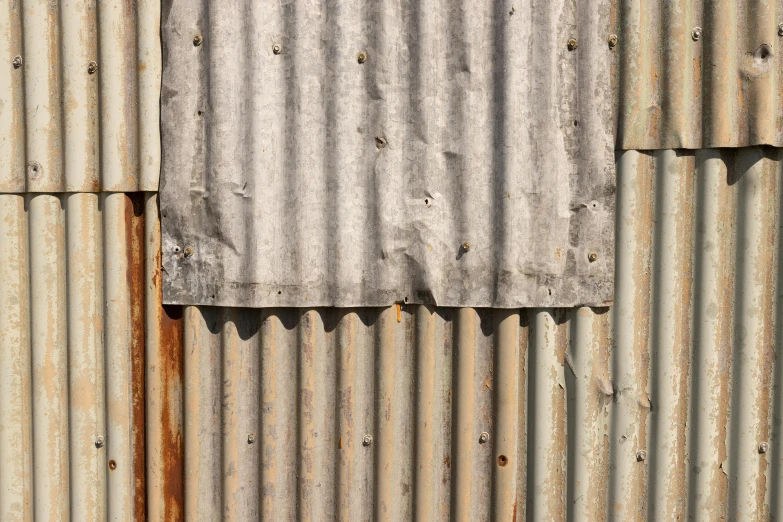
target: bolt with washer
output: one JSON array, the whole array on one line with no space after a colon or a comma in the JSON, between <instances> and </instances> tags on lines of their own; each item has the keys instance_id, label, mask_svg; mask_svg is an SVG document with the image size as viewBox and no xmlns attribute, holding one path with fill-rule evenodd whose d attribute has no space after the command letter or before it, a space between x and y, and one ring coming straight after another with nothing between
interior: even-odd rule
<instances>
[{"instance_id":1,"label":"bolt with washer","mask_svg":"<svg viewBox=\"0 0 783 522\"><path fill-rule=\"evenodd\" d=\"M596 261L598 257L597 253L595 252L590 252L588 255L588 259L591 263Z\"/></svg>"},{"instance_id":2,"label":"bolt with washer","mask_svg":"<svg viewBox=\"0 0 783 522\"><path fill-rule=\"evenodd\" d=\"M763 442L759 444L758 451L761 454L763 454L767 452L768 450L768 443L764 442Z\"/></svg>"},{"instance_id":3,"label":"bolt with washer","mask_svg":"<svg viewBox=\"0 0 783 522\"><path fill-rule=\"evenodd\" d=\"M695 27L692 32L692 39L695 41L701 40L700 39L702 35L702 29L699 27Z\"/></svg>"},{"instance_id":4,"label":"bolt with washer","mask_svg":"<svg viewBox=\"0 0 783 522\"><path fill-rule=\"evenodd\" d=\"M195 46L199 46L202 44L203 40L202 36L200 35L195 35L193 39L193 45Z\"/></svg>"},{"instance_id":5,"label":"bolt with washer","mask_svg":"<svg viewBox=\"0 0 783 522\"><path fill-rule=\"evenodd\" d=\"M95 446L96 448L100 448L104 446L105 442L105 440L103 436L98 436L95 441Z\"/></svg>"},{"instance_id":6,"label":"bolt with washer","mask_svg":"<svg viewBox=\"0 0 783 522\"><path fill-rule=\"evenodd\" d=\"M469 242L464 242L463 244L462 242L461 249L465 252L469 252L471 247Z\"/></svg>"},{"instance_id":7,"label":"bolt with washer","mask_svg":"<svg viewBox=\"0 0 783 522\"><path fill-rule=\"evenodd\" d=\"M97 72L98 66L97 62L93 61L90 61L88 65L88 74L93 74Z\"/></svg>"},{"instance_id":8,"label":"bolt with washer","mask_svg":"<svg viewBox=\"0 0 783 522\"><path fill-rule=\"evenodd\" d=\"M194 251L193 247L191 246L186 246L183 251L185 257L190 257L193 255Z\"/></svg>"},{"instance_id":9,"label":"bolt with washer","mask_svg":"<svg viewBox=\"0 0 783 522\"><path fill-rule=\"evenodd\" d=\"M482 444L488 442L489 438L489 434L486 432L482 432L480 435L479 439L479 443Z\"/></svg>"},{"instance_id":10,"label":"bolt with washer","mask_svg":"<svg viewBox=\"0 0 783 522\"><path fill-rule=\"evenodd\" d=\"M361 64L365 63L367 59L367 53L363 51L362 51L358 53L357 58L358 63Z\"/></svg>"},{"instance_id":11,"label":"bolt with washer","mask_svg":"<svg viewBox=\"0 0 783 522\"><path fill-rule=\"evenodd\" d=\"M255 434L249 434L247 440L248 444L253 444L255 441Z\"/></svg>"},{"instance_id":12,"label":"bolt with washer","mask_svg":"<svg viewBox=\"0 0 783 522\"><path fill-rule=\"evenodd\" d=\"M640 462L646 460L647 456L647 452L644 450L638 450L636 454L636 460Z\"/></svg>"},{"instance_id":13,"label":"bolt with washer","mask_svg":"<svg viewBox=\"0 0 783 522\"><path fill-rule=\"evenodd\" d=\"M22 57L20 56L15 56L12 62L13 68L17 69L21 67L23 63Z\"/></svg>"},{"instance_id":14,"label":"bolt with washer","mask_svg":"<svg viewBox=\"0 0 783 522\"><path fill-rule=\"evenodd\" d=\"M372 436L368 434L364 436L362 442L363 446L367 447L371 445L373 440Z\"/></svg>"},{"instance_id":15,"label":"bolt with washer","mask_svg":"<svg viewBox=\"0 0 783 522\"><path fill-rule=\"evenodd\" d=\"M282 48L280 44L274 44L272 50L273 50L273 54L277 55L281 54L282 50Z\"/></svg>"},{"instance_id":16,"label":"bolt with washer","mask_svg":"<svg viewBox=\"0 0 783 522\"><path fill-rule=\"evenodd\" d=\"M571 51L575 50L578 46L578 41L574 38L572 38L568 40L567 45L568 50Z\"/></svg>"},{"instance_id":17,"label":"bolt with washer","mask_svg":"<svg viewBox=\"0 0 783 522\"><path fill-rule=\"evenodd\" d=\"M611 49L615 48L618 42L618 38L616 34L611 34L609 37L608 41L608 45L610 49Z\"/></svg>"}]
</instances>

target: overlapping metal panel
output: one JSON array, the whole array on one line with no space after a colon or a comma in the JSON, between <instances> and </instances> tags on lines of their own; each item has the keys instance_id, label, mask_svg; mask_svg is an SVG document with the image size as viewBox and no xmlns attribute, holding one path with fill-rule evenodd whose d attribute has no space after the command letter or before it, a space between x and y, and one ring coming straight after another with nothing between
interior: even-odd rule
<instances>
[{"instance_id":1,"label":"overlapping metal panel","mask_svg":"<svg viewBox=\"0 0 783 522\"><path fill-rule=\"evenodd\" d=\"M5 520L144 520L146 515L145 442L159 454L160 440L145 435L145 330L159 332L160 288L159 267L156 284L151 266L145 283L145 256L157 252L155 227L148 224L145 232L145 207L152 209L153 223L157 225L156 196L139 194L1 194L0 199L0 443L0 515ZM159 346L147 344L154 360L146 381L153 397L161 384L156 372ZM157 307L145 306L145 287L158 285L148 300ZM157 422L161 408L154 406L147 414L150 421ZM150 487L158 486L160 473L156 474Z\"/></svg>"},{"instance_id":2,"label":"overlapping metal panel","mask_svg":"<svg viewBox=\"0 0 783 522\"><path fill-rule=\"evenodd\" d=\"M0 7L0 177L0 192L81 192L157 190L160 166L159 100L161 73L160 37L160 0L82 2L77 0L6 0Z\"/></svg>"},{"instance_id":3,"label":"overlapping metal panel","mask_svg":"<svg viewBox=\"0 0 783 522\"><path fill-rule=\"evenodd\" d=\"M732 150L625 152L618 155L616 298L611 309L474 310L412 306L353 309L245 309L187 307L184 316L184 414L185 516L203 520L258 518L274 520L370 519L391 520L427 519L516 520L763 520L783 518L783 440L781 436L783 362L775 356L781 348L780 243L783 170L779 151L769 147Z\"/></svg>"},{"instance_id":4,"label":"overlapping metal panel","mask_svg":"<svg viewBox=\"0 0 783 522\"><path fill-rule=\"evenodd\" d=\"M783 146L783 92L781 88L783 20L783 3L779 0L618 0L616 14L619 60L615 83L618 100L617 148L622 149L692 149L762 145Z\"/></svg>"},{"instance_id":5,"label":"overlapping metal panel","mask_svg":"<svg viewBox=\"0 0 783 522\"><path fill-rule=\"evenodd\" d=\"M494 307L601 305L612 300L614 179L610 75L610 1L478 1L371 2L364 0L285 3L175 0L167 4L163 17L164 63L162 99L163 161L161 203L164 240L164 299L166 303L229 306L387 306L395 302Z\"/></svg>"}]
</instances>

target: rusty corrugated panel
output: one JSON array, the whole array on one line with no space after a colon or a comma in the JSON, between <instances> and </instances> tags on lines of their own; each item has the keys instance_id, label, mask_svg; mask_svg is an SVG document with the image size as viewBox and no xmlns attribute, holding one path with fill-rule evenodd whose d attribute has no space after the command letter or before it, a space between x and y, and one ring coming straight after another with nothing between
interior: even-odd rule
<instances>
[{"instance_id":1,"label":"rusty corrugated panel","mask_svg":"<svg viewBox=\"0 0 783 522\"><path fill-rule=\"evenodd\" d=\"M364 0L325 2L260 3L235 0L169 1L163 14L164 63L162 99L163 162L161 199L165 303L231 306L386 306L397 303L493 307L603 305L612 300L614 170L611 129L613 96L610 87L610 1L544 1L376 2Z\"/></svg>"},{"instance_id":2,"label":"rusty corrugated panel","mask_svg":"<svg viewBox=\"0 0 783 522\"><path fill-rule=\"evenodd\" d=\"M144 268L146 247L144 194L4 194L0 195L0 403L0 515L8 520L146 520L145 449L145 335Z\"/></svg>"},{"instance_id":3,"label":"rusty corrugated panel","mask_svg":"<svg viewBox=\"0 0 783 522\"><path fill-rule=\"evenodd\" d=\"M783 146L783 95L781 89L781 38L783 18L783 3L779 0L760 1L752 0L619 0L617 9L619 65L615 79L619 102L618 111L617 148L622 149L692 149L762 145Z\"/></svg>"},{"instance_id":4,"label":"rusty corrugated panel","mask_svg":"<svg viewBox=\"0 0 783 522\"><path fill-rule=\"evenodd\" d=\"M618 155L616 298L613 309L523 310L457 309L420 306L350 309L244 309L187 307L184 316L184 507L186 517L291 520L324 519L464 519L571 520L770 519L783 517L783 476L781 435L783 364L775 355L781 348L780 245L783 170L779 151L768 147L731 150L624 152Z\"/></svg>"},{"instance_id":5,"label":"rusty corrugated panel","mask_svg":"<svg viewBox=\"0 0 783 522\"><path fill-rule=\"evenodd\" d=\"M99 2L31 0L7 0L0 7L0 108L0 192L76 192L157 190L160 164L159 101L161 72L159 0L144 0L117 2Z\"/></svg>"}]
</instances>

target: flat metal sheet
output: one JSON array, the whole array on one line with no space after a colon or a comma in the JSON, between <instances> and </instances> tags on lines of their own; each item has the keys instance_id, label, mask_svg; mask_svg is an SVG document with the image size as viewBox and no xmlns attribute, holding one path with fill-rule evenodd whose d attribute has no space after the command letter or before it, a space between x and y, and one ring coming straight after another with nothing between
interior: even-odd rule
<instances>
[{"instance_id":1,"label":"flat metal sheet","mask_svg":"<svg viewBox=\"0 0 783 522\"><path fill-rule=\"evenodd\" d=\"M162 26L164 61L162 100L163 164L161 198L165 303L231 306L379 306L399 302L486 307L602 305L612 300L614 181L609 33L610 2L538 1L527 3L476 1L373 2L361 0L273 2L172 0L163 7Z\"/></svg>"}]
</instances>

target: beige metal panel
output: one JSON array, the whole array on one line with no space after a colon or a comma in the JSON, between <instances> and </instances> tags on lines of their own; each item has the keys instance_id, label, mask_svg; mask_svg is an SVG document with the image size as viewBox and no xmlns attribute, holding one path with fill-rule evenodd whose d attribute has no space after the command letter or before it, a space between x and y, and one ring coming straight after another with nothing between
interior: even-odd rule
<instances>
[{"instance_id":1,"label":"beige metal panel","mask_svg":"<svg viewBox=\"0 0 783 522\"><path fill-rule=\"evenodd\" d=\"M98 2L33 0L25 3L14 0L5 3L0 10L0 50L4 72L0 81L0 192L76 192L157 190L160 164L159 101L161 71L160 38L160 0L132 2Z\"/></svg>"},{"instance_id":2,"label":"beige metal panel","mask_svg":"<svg viewBox=\"0 0 783 522\"><path fill-rule=\"evenodd\" d=\"M618 100L617 148L622 149L692 149L762 145L783 146L783 95L780 88L781 58L780 25L783 14L783 5L780 1L732 0L705 1L701 0L621 0L617 6L617 73L615 77Z\"/></svg>"},{"instance_id":3,"label":"beige metal panel","mask_svg":"<svg viewBox=\"0 0 783 522\"><path fill-rule=\"evenodd\" d=\"M145 195L77 193L71 194L0 195L0 443L0 511L8 520L142 520L146 518L144 373L145 361L144 257L148 240L145 236Z\"/></svg>"},{"instance_id":4,"label":"beige metal panel","mask_svg":"<svg viewBox=\"0 0 783 522\"><path fill-rule=\"evenodd\" d=\"M33 520L32 418L31 407L32 380L29 305L28 230L26 224L24 196L19 195L0 195L0 297L0 383L0 512L7 519L28 522Z\"/></svg>"}]
</instances>

